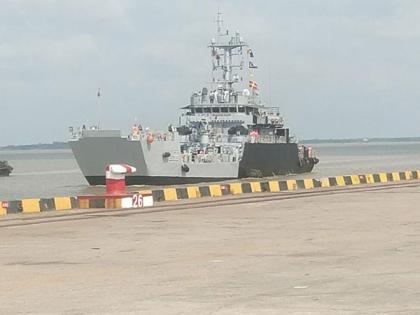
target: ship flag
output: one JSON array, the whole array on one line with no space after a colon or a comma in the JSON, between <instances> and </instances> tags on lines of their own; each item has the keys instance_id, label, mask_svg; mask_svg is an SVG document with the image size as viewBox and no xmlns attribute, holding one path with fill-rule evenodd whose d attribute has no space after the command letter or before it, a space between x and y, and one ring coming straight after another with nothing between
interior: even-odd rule
<instances>
[{"instance_id":1,"label":"ship flag","mask_svg":"<svg viewBox=\"0 0 420 315\"><path fill-rule=\"evenodd\" d=\"M250 88L254 91L258 90L258 85L256 81L252 80L250 80L249 83L249 88Z\"/></svg>"},{"instance_id":2,"label":"ship flag","mask_svg":"<svg viewBox=\"0 0 420 315\"><path fill-rule=\"evenodd\" d=\"M256 65L251 61L249 61L249 68L254 68L255 69L259 67Z\"/></svg>"},{"instance_id":3,"label":"ship flag","mask_svg":"<svg viewBox=\"0 0 420 315\"><path fill-rule=\"evenodd\" d=\"M99 89L98 87L97 97L99 98L101 95L100 87Z\"/></svg>"}]
</instances>

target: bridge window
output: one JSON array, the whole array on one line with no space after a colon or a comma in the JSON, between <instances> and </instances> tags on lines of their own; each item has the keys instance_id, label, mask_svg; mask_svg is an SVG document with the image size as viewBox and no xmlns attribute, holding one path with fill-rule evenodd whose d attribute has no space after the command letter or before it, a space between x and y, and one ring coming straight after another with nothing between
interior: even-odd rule
<instances>
[{"instance_id":1,"label":"bridge window","mask_svg":"<svg viewBox=\"0 0 420 315\"><path fill-rule=\"evenodd\" d=\"M275 131L275 135L278 136L285 136L285 129L276 129Z\"/></svg>"}]
</instances>

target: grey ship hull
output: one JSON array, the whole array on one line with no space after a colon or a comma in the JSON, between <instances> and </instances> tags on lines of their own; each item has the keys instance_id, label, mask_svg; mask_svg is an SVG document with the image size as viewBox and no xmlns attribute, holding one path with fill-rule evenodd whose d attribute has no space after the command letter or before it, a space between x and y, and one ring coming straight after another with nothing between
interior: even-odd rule
<instances>
[{"instance_id":1,"label":"grey ship hull","mask_svg":"<svg viewBox=\"0 0 420 315\"><path fill-rule=\"evenodd\" d=\"M135 173L127 175L126 180L127 184L132 185L138 184L157 185L162 185L192 183L215 181L233 179L238 177L239 162L201 163L185 163L181 160L180 153L180 145L178 141L156 141L150 145L143 141L134 141L123 138L115 137L87 137L68 142L69 143L78 164L83 174L90 185L101 185L105 184L105 167L109 164L128 164L134 166L137 170ZM188 172L182 171L182 164L187 164L189 168ZM172 155L168 158L162 157L167 151Z\"/></svg>"},{"instance_id":2,"label":"grey ship hull","mask_svg":"<svg viewBox=\"0 0 420 315\"><path fill-rule=\"evenodd\" d=\"M182 172L182 165L184 164L179 155L180 145L179 141L157 141L149 145L144 141L134 141L119 137L88 137L68 142L83 174L90 185L105 185L105 168L107 164L124 163L136 167L137 171L127 176L126 181L128 185L163 185L186 184L220 181L246 177L260 177L296 173L311 172L315 162L308 159L302 163L298 157L298 148L296 143L245 143L244 152L240 162L200 163L186 163L189 168L189 172ZM165 152L171 152L169 160L162 157Z\"/></svg>"},{"instance_id":3,"label":"grey ship hull","mask_svg":"<svg viewBox=\"0 0 420 315\"><path fill-rule=\"evenodd\" d=\"M231 180L235 178L221 177L216 178L212 177L185 177L163 176L141 176L131 175L126 177L126 185L154 185L158 186L163 185L163 186L168 185L195 184L196 183L213 182L218 181ZM105 185L105 176L84 176L90 185Z\"/></svg>"}]
</instances>

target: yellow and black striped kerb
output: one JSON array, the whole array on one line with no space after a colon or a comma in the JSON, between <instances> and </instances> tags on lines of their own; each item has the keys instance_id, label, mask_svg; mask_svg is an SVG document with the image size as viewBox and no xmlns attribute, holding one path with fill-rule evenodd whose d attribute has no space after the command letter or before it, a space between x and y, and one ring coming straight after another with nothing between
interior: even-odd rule
<instances>
[{"instance_id":1,"label":"yellow and black striped kerb","mask_svg":"<svg viewBox=\"0 0 420 315\"><path fill-rule=\"evenodd\" d=\"M66 210L78 208L78 203L76 197L56 197L54 198L26 199L3 202L0 210L0 214L28 213L33 213L49 211L54 210Z\"/></svg>"},{"instance_id":2,"label":"yellow and black striped kerb","mask_svg":"<svg viewBox=\"0 0 420 315\"><path fill-rule=\"evenodd\" d=\"M119 196L89 196L67 197L44 198L36 199L26 199L3 202L0 203L0 215L23 213L37 213L51 211L53 210L58 211L76 209L89 209L98 208L115 209L127 207L123 205L123 199L127 197L131 203L132 194ZM147 194L143 194L143 196L150 196L151 192Z\"/></svg>"},{"instance_id":3,"label":"yellow and black striped kerb","mask_svg":"<svg viewBox=\"0 0 420 315\"><path fill-rule=\"evenodd\" d=\"M403 172L382 173L357 175L339 176L317 179L308 178L310 179L270 180L242 182L238 182L223 184L215 184L200 186L174 187L152 190L151 192L155 201L168 201L206 197L216 197L226 195L233 195L249 193L268 192L275 192L299 190L307 190L317 188L321 188L347 186L351 186L363 184L368 184L394 182L404 180L414 180L420 178L420 171L407 171Z\"/></svg>"},{"instance_id":4,"label":"yellow and black striped kerb","mask_svg":"<svg viewBox=\"0 0 420 315\"><path fill-rule=\"evenodd\" d=\"M420 170L413 171L395 172L357 175L339 176L317 179L263 180L254 180L247 182L237 182L222 184L214 184L180 187L170 187L161 189L142 191L137 192L147 197L152 195L155 202L164 201L169 201L207 197L217 197L227 195L233 195L250 193L269 192L277 192L299 190L307 190L316 188L339 187L351 186L365 184L369 184L393 182L415 180L420 179ZM132 194L128 194L123 196L91 196L63 197L32 199L26 199L3 202L0 203L0 215L19 213L36 213L54 210L58 211L63 210L100 208L113 209L124 208L123 200L132 196Z\"/></svg>"}]
</instances>

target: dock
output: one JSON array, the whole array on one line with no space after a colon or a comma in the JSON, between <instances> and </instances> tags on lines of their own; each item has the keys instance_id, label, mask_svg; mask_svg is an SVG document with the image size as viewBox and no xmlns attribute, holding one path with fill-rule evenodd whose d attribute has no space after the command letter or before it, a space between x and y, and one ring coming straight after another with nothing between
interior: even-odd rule
<instances>
[{"instance_id":1,"label":"dock","mask_svg":"<svg viewBox=\"0 0 420 315\"><path fill-rule=\"evenodd\" d=\"M409 184L372 186L362 189L322 190L302 193L296 191L270 198L259 198L269 193L169 202L164 202L157 207L142 209L70 211L64 215L58 211L41 214L11 214L0 219L1 314L31 313L42 314L262 314L418 314L420 310L420 247L420 211L418 205L420 190L419 180Z\"/></svg>"}]
</instances>

